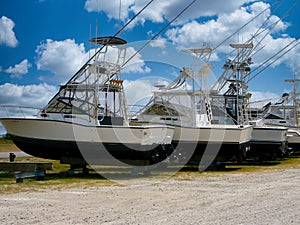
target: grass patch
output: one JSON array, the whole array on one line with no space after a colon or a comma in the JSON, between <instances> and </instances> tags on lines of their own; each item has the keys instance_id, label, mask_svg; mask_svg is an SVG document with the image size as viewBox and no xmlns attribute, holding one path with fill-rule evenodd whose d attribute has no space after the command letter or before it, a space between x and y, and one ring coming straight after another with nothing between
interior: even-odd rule
<instances>
[{"instance_id":1,"label":"grass patch","mask_svg":"<svg viewBox=\"0 0 300 225\"><path fill-rule=\"evenodd\" d=\"M90 174L83 174L79 172L75 172L72 176L67 173L69 169L69 165L61 164L56 160L47 160L39 158L17 158L16 161L31 162L52 162L53 166L53 170L47 171L44 181L36 181L35 178L26 178L23 183L16 183L16 181L13 174L0 172L0 194L7 193L30 192L36 191L59 190L64 190L70 188L74 188L78 187L82 188L120 185L116 182L108 180L90 168ZM284 170L296 168L300 168L300 155L296 155L291 157L267 162L263 164L253 163L236 164L232 163L226 164L224 168L220 170L198 172L199 171L197 166L192 166L184 167L174 175L173 175L171 179L182 180L191 180L195 178L218 176L222 176L228 174L236 174L266 172L280 170ZM130 171L128 168L119 168L99 166L102 175L109 174L109 176L115 178L115 180L127 178ZM141 179L148 179L144 175ZM4 159L3 161L8 161L8 159ZM152 172L155 176L155 171ZM126 174L126 176L122 175Z\"/></svg>"},{"instance_id":2,"label":"grass patch","mask_svg":"<svg viewBox=\"0 0 300 225\"><path fill-rule=\"evenodd\" d=\"M91 169L89 174L83 174L77 171L74 175L69 175L68 172L70 166L65 164L60 164L59 160L48 160L32 157L34 158L16 158L15 162L51 162L53 165L53 170L47 170L46 175L43 181L37 181L36 178L25 178L22 183L17 183L13 173L0 172L0 194L7 193L30 192L37 191L58 190L63 189L80 187L81 188L85 188L93 186L103 186L116 185L114 182L107 180L102 177ZM4 159L1 161L8 161L8 159Z\"/></svg>"},{"instance_id":3,"label":"grass patch","mask_svg":"<svg viewBox=\"0 0 300 225\"><path fill-rule=\"evenodd\" d=\"M267 161L262 164L255 162L249 162L240 164L234 163L225 163L223 169L213 170L208 170L199 172L198 166L188 166L183 168L173 176L174 179L183 180L190 180L199 177L204 177L221 176L229 174L239 174L254 173L267 172L279 170L284 170L300 168L300 154L298 155L294 155L287 158L278 159L273 161Z\"/></svg>"},{"instance_id":4,"label":"grass patch","mask_svg":"<svg viewBox=\"0 0 300 225\"><path fill-rule=\"evenodd\" d=\"M16 147L18 146L14 145L13 141L9 139L4 138L0 138L0 152L17 152L21 151Z\"/></svg>"},{"instance_id":5,"label":"grass patch","mask_svg":"<svg viewBox=\"0 0 300 225\"><path fill-rule=\"evenodd\" d=\"M6 145L9 144L13 144L13 141L9 139L4 138L0 138L0 146L2 144Z\"/></svg>"}]
</instances>

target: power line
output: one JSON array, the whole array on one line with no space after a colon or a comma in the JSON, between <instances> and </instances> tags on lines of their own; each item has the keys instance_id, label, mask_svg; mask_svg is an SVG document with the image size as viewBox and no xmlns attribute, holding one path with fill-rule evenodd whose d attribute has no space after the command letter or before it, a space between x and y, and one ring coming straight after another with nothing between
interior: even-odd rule
<instances>
[{"instance_id":1,"label":"power line","mask_svg":"<svg viewBox=\"0 0 300 225\"><path fill-rule=\"evenodd\" d=\"M261 64L254 70L250 73L252 73L260 68L262 68L261 70L254 75L249 79L249 83L252 80L269 67L289 52L300 44L300 42L298 38L297 38L284 47L271 57ZM270 63L264 67L261 67L265 64L270 61ZM293 45L293 46L289 48L294 42L298 42L297 43ZM273 61L271 61L274 57L276 57ZM279 55L278 57L275 56ZM283 54L280 54L281 53Z\"/></svg>"},{"instance_id":2,"label":"power line","mask_svg":"<svg viewBox=\"0 0 300 225\"><path fill-rule=\"evenodd\" d=\"M151 42L155 39L164 31L177 19L198 0L194 0L189 4L182 10L181 10L179 14L178 14L167 24L157 33L150 39L137 51L125 62L123 63L121 67L123 67L130 61L140 52Z\"/></svg>"}]
</instances>

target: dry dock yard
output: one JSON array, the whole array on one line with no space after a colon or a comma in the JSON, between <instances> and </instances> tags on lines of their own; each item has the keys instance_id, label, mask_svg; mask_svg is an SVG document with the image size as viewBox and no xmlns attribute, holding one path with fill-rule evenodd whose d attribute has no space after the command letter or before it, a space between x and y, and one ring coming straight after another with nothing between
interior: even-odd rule
<instances>
[{"instance_id":1,"label":"dry dock yard","mask_svg":"<svg viewBox=\"0 0 300 225\"><path fill-rule=\"evenodd\" d=\"M114 181L109 180L98 174L93 172L87 175L83 175L77 172L71 176L66 174L68 167L53 160L53 170L48 171L43 181L37 181L33 179L24 179L24 183L16 183L12 174L0 173L0 224L136 224L255 224L300 224L300 159L297 155L288 159L265 164L260 166L256 165L234 165L226 166L226 170L218 171L198 172L195 168L185 168L169 177L163 179L155 178L155 171L151 177L142 176L125 180L121 175L127 171L118 170L118 172L107 169L102 173L116 173ZM16 160L35 161L41 161L41 159L29 158Z\"/></svg>"}]
</instances>

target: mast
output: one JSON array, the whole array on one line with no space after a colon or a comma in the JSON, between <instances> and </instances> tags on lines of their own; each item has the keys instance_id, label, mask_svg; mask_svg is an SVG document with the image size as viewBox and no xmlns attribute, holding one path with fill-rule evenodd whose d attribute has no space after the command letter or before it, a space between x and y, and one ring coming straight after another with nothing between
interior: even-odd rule
<instances>
[{"instance_id":1,"label":"mast","mask_svg":"<svg viewBox=\"0 0 300 225\"><path fill-rule=\"evenodd\" d=\"M202 48L194 49L185 49L181 52L189 53L195 55L196 57L194 61L190 67L184 69L188 75L188 77L192 79L192 98L194 112L193 119L197 124L197 116L203 115L203 114L207 115L207 122L211 124L212 116L212 112L210 103L208 90L205 90L206 82L206 77L211 73L212 65L208 63L212 53L212 49L204 43ZM199 90L196 94L195 86L195 82L196 78L198 82ZM199 96L199 102L197 102L196 95L197 93ZM203 64L201 65L199 64L202 59Z\"/></svg>"},{"instance_id":2,"label":"mast","mask_svg":"<svg viewBox=\"0 0 300 225\"><path fill-rule=\"evenodd\" d=\"M300 93L298 92L297 92L299 81L300 83L300 79L297 79L297 74L295 68L294 71L293 75L294 75L293 79L291 79L283 80L286 82L293 83L292 100L293 100L292 105L293 112L294 118L294 125L298 127L299 125L299 117L298 119L299 114L298 110L300 105L300 100L299 102L298 96L300 96ZM285 115L285 112L284 113Z\"/></svg>"},{"instance_id":3,"label":"mast","mask_svg":"<svg viewBox=\"0 0 300 225\"><path fill-rule=\"evenodd\" d=\"M254 46L252 42L248 43L240 44L229 44L237 53L233 60L228 59L223 66L223 72L217 81L213 86L210 91L212 96L217 96L222 94L225 101L225 108L227 108L226 105L229 101L233 108L227 114L234 119L237 124L247 124L249 121L249 117L247 109L249 99L252 95L248 93L248 84L250 76L251 70L250 65L253 64L252 59L250 55ZM222 105L222 103L218 102L214 102L215 106ZM227 89L223 94L222 92L226 87Z\"/></svg>"}]
</instances>

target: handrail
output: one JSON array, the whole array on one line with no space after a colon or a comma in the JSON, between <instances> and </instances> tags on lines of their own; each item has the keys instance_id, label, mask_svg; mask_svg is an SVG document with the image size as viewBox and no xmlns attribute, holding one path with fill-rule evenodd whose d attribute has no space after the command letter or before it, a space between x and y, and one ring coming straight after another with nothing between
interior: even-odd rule
<instances>
[{"instance_id":1,"label":"handrail","mask_svg":"<svg viewBox=\"0 0 300 225\"><path fill-rule=\"evenodd\" d=\"M38 115L41 110L41 108L31 107L18 106L10 105L0 105L0 118L9 118L16 117L25 118L31 116L31 117L34 116Z\"/></svg>"}]
</instances>

